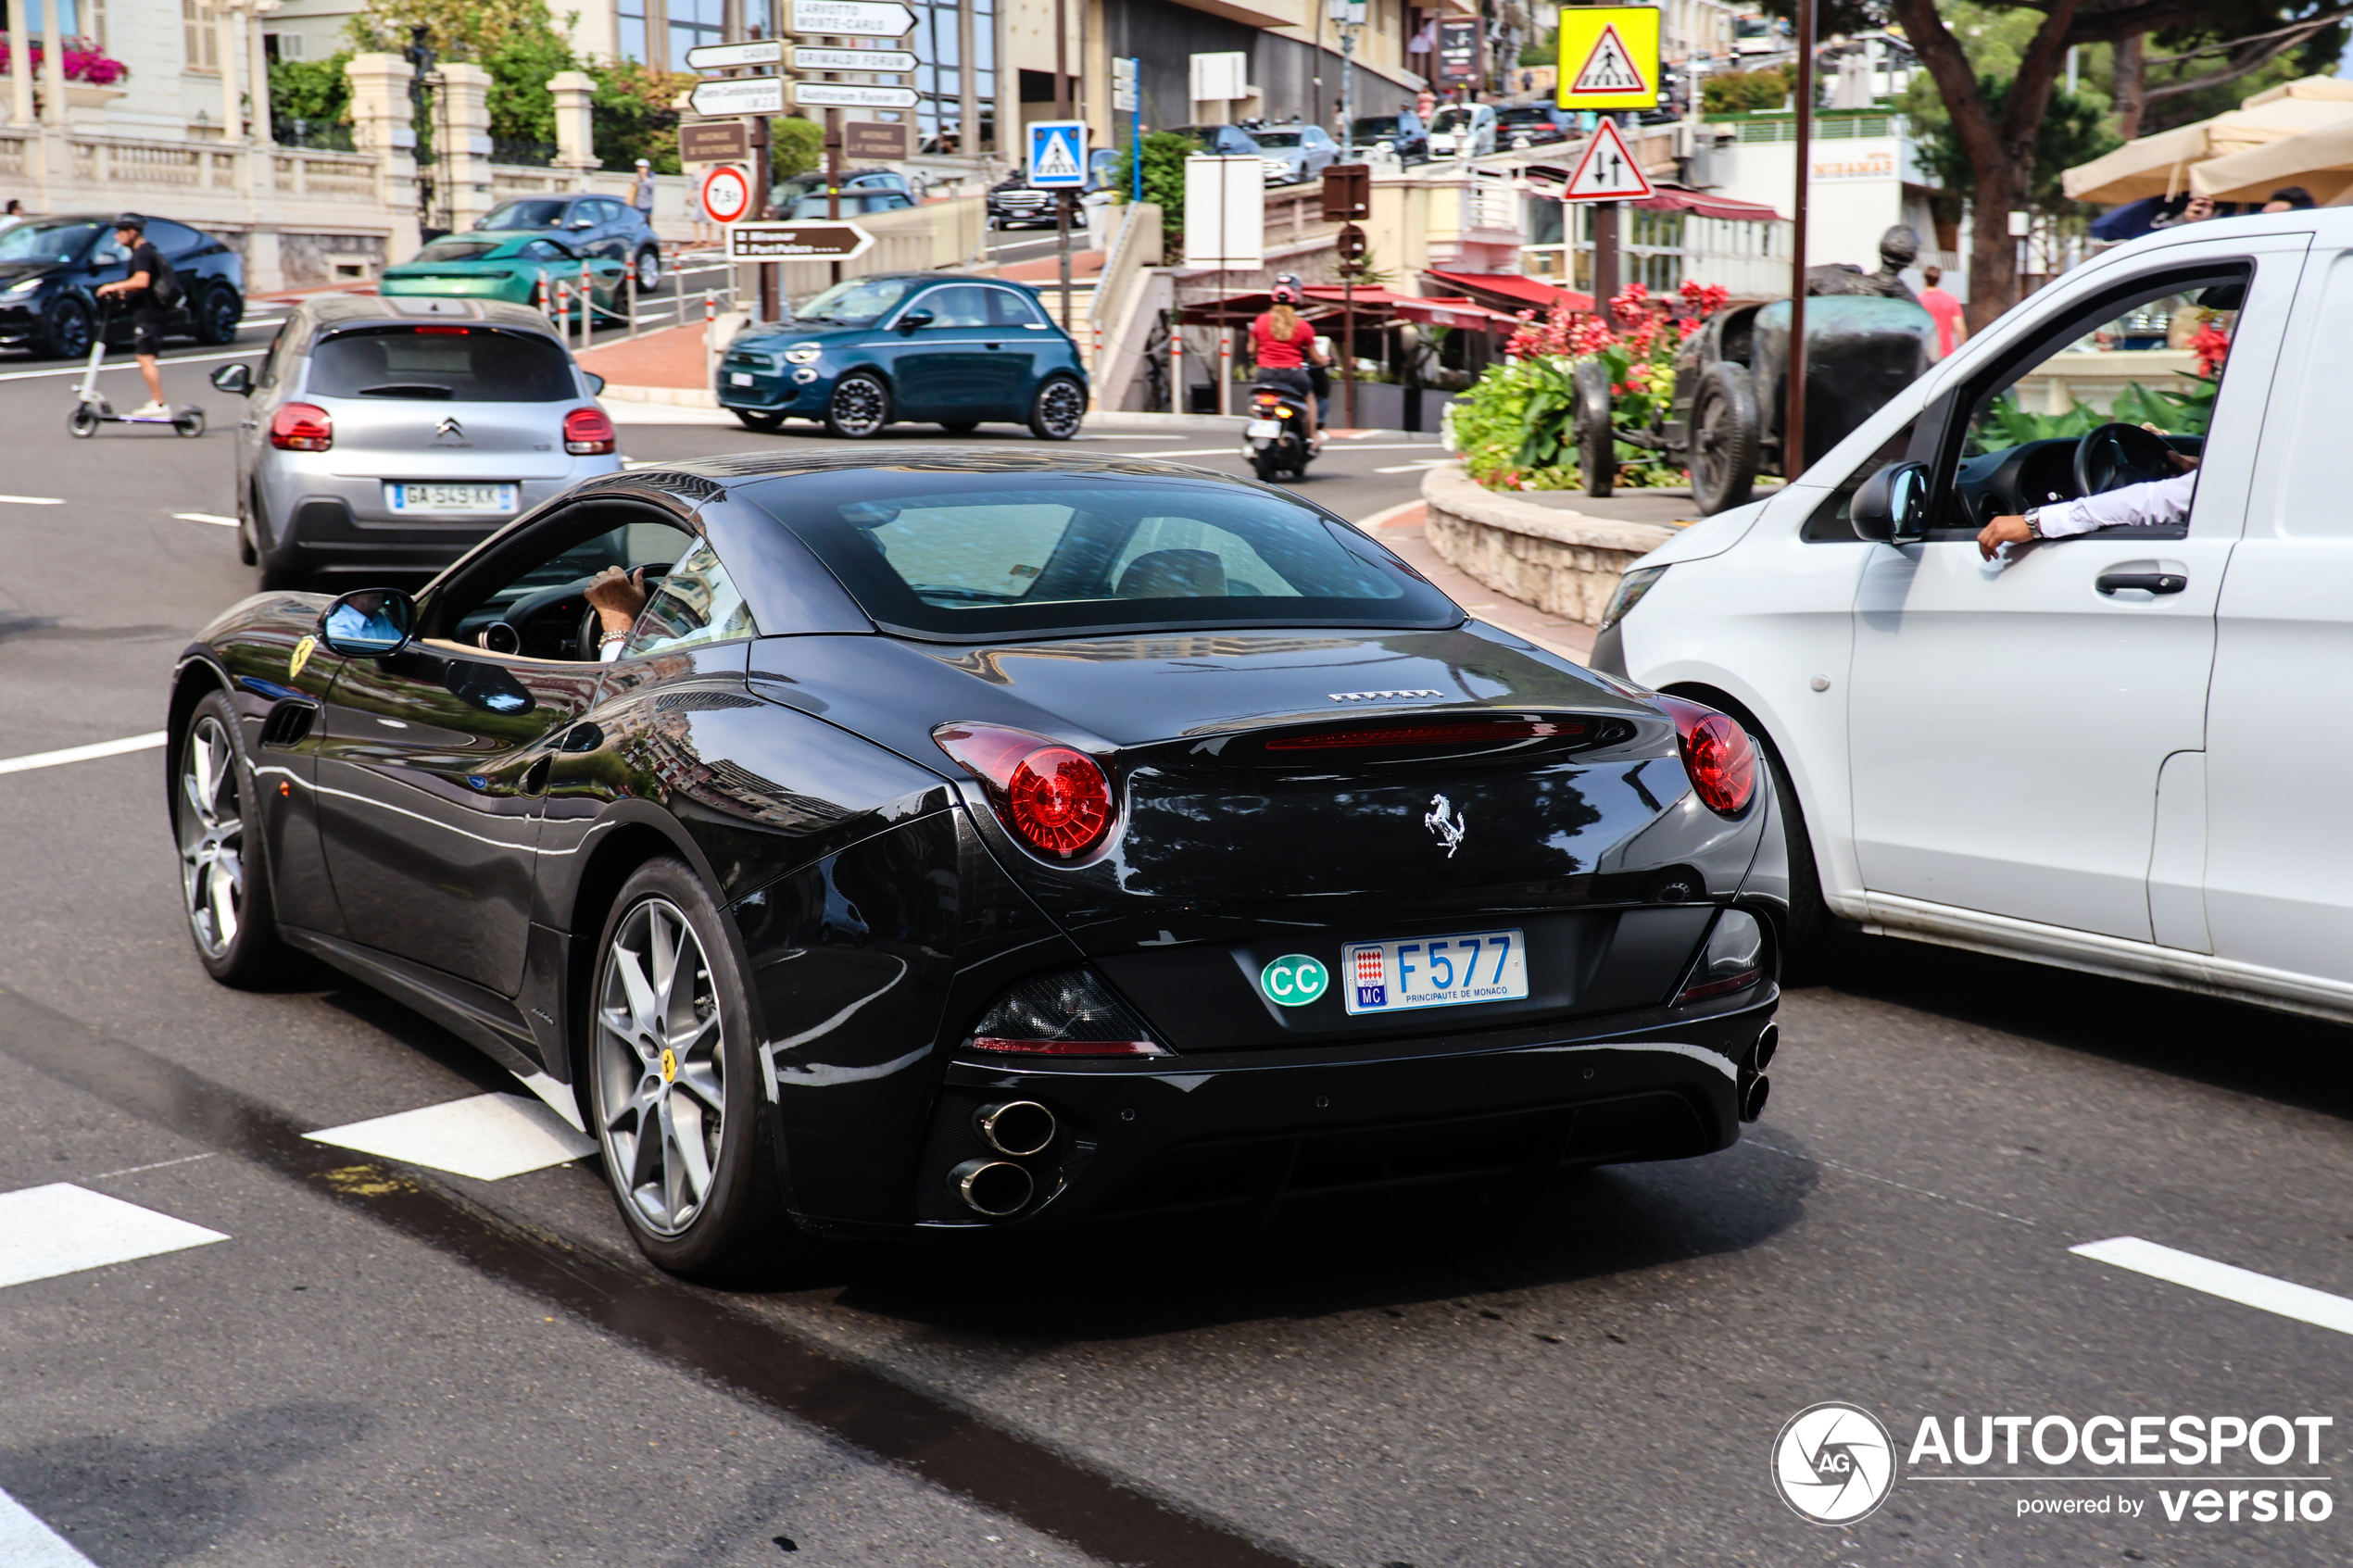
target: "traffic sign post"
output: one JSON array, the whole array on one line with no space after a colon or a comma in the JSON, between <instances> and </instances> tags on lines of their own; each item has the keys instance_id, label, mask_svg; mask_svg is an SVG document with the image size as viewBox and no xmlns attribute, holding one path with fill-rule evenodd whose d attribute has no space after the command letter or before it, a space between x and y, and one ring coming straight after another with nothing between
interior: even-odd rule
<instances>
[{"instance_id":1,"label":"traffic sign post","mask_svg":"<svg viewBox=\"0 0 2353 1568\"><path fill-rule=\"evenodd\" d=\"M703 123L689 122L679 125L679 153L683 163L748 162L752 151L749 126L739 119Z\"/></svg>"},{"instance_id":2,"label":"traffic sign post","mask_svg":"<svg viewBox=\"0 0 2353 1568\"><path fill-rule=\"evenodd\" d=\"M784 113L786 107L785 80L774 75L721 79L701 82L692 90L690 104L696 114L717 117L751 115L765 116Z\"/></svg>"},{"instance_id":3,"label":"traffic sign post","mask_svg":"<svg viewBox=\"0 0 2353 1568\"><path fill-rule=\"evenodd\" d=\"M800 46L793 49L791 63L794 69L801 71L903 73L915 71L918 62L912 52Z\"/></svg>"},{"instance_id":4,"label":"traffic sign post","mask_svg":"<svg viewBox=\"0 0 2353 1568\"><path fill-rule=\"evenodd\" d=\"M904 109L916 107L920 98L913 90L903 87L852 83L796 82L791 92L794 103L799 107Z\"/></svg>"},{"instance_id":5,"label":"traffic sign post","mask_svg":"<svg viewBox=\"0 0 2353 1568\"><path fill-rule=\"evenodd\" d=\"M902 38L913 30L915 18L910 8L895 0L791 0L792 31L800 35Z\"/></svg>"},{"instance_id":6,"label":"traffic sign post","mask_svg":"<svg viewBox=\"0 0 2353 1568\"><path fill-rule=\"evenodd\" d=\"M1655 108L1660 99L1660 10L1650 6L1579 6L1562 7L1558 32L1557 102L1563 108L1601 111Z\"/></svg>"},{"instance_id":7,"label":"traffic sign post","mask_svg":"<svg viewBox=\"0 0 2353 1568\"><path fill-rule=\"evenodd\" d=\"M781 41L766 40L699 46L688 49L686 57L687 69L698 71L778 65L784 56Z\"/></svg>"},{"instance_id":8,"label":"traffic sign post","mask_svg":"<svg viewBox=\"0 0 2353 1568\"><path fill-rule=\"evenodd\" d=\"M875 236L857 223L830 221L791 222L761 221L734 224L726 232L727 257L732 261L775 262L789 260L829 260L837 263L857 259L874 245Z\"/></svg>"},{"instance_id":9,"label":"traffic sign post","mask_svg":"<svg viewBox=\"0 0 2353 1568\"><path fill-rule=\"evenodd\" d=\"M1563 201L1593 203L1593 291L1598 313L1606 311L1607 302L1618 293L1620 267L1619 201L1647 199L1655 191L1610 117L1604 116L1570 176L1564 194Z\"/></svg>"},{"instance_id":10,"label":"traffic sign post","mask_svg":"<svg viewBox=\"0 0 2353 1568\"><path fill-rule=\"evenodd\" d=\"M1033 121L1026 128L1028 138L1028 183L1040 189L1080 189L1086 182L1088 128L1083 120Z\"/></svg>"},{"instance_id":11,"label":"traffic sign post","mask_svg":"<svg viewBox=\"0 0 2353 1568\"><path fill-rule=\"evenodd\" d=\"M751 177L742 167L732 164L713 166L704 176L698 193L703 211L711 222L724 226L736 224L750 217L754 195Z\"/></svg>"}]
</instances>

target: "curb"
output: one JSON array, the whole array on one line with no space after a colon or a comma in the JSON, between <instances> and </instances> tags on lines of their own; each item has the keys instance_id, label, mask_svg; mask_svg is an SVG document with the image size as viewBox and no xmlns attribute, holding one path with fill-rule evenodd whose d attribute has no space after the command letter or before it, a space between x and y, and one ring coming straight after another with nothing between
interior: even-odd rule
<instances>
[{"instance_id":1,"label":"curb","mask_svg":"<svg viewBox=\"0 0 2353 1568\"><path fill-rule=\"evenodd\" d=\"M1497 495L1472 482L1457 461L1428 471L1421 491L1429 511L1424 536L1440 558L1491 589L1567 621L1595 625L1619 578L1633 562L1674 538L1676 531L1659 524L1634 523L1541 507Z\"/></svg>"}]
</instances>

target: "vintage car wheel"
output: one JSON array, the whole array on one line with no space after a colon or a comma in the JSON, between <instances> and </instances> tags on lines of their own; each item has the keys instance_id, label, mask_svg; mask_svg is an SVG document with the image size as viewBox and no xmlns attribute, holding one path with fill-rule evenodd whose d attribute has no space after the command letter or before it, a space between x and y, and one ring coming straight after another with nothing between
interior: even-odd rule
<instances>
[{"instance_id":1,"label":"vintage car wheel","mask_svg":"<svg viewBox=\"0 0 2353 1568\"><path fill-rule=\"evenodd\" d=\"M853 371L840 378L827 402L824 421L829 433L838 438L862 439L875 435L889 423L892 412L890 393L878 378L866 371Z\"/></svg>"},{"instance_id":2,"label":"vintage car wheel","mask_svg":"<svg viewBox=\"0 0 2353 1568\"><path fill-rule=\"evenodd\" d=\"M1617 470L1612 406L1606 370L1591 360L1578 364L1573 371L1575 397L1572 430L1586 494L1599 498L1612 495Z\"/></svg>"},{"instance_id":3,"label":"vintage car wheel","mask_svg":"<svg viewBox=\"0 0 2353 1568\"><path fill-rule=\"evenodd\" d=\"M610 1183L633 1237L656 1264L674 1273L708 1279L728 1278L781 1250L795 1234L783 1215L774 1145L763 1111L749 999L718 908L691 869L677 859L661 857L641 866L625 884L604 924L589 995L588 1096Z\"/></svg>"},{"instance_id":4,"label":"vintage car wheel","mask_svg":"<svg viewBox=\"0 0 2353 1568\"><path fill-rule=\"evenodd\" d=\"M179 740L172 777L172 822L182 865L183 909L200 960L217 982L242 987L266 983L283 972L288 957L278 937L263 849L264 834L255 814L259 799L248 767L234 738L238 721L229 698L216 690L199 702Z\"/></svg>"},{"instance_id":5,"label":"vintage car wheel","mask_svg":"<svg viewBox=\"0 0 2353 1568\"><path fill-rule=\"evenodd\" d=\"M1692 419L1692 466L1693 495L1704 515L1711 515L1744 504L1750 497L1758 466L1759 416L1753 383L1746 367L1721 361L1707 368L1696 397Z\"/></svg>"}]
</instances>

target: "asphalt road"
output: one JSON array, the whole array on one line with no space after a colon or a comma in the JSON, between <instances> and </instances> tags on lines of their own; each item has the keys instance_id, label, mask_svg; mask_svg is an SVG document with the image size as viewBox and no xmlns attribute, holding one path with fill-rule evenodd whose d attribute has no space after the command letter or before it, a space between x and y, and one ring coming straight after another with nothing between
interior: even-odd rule
<instances>
[{"instance_id":1,"label":"asphalt road","mask_svg":"<svg viewBox=\"0 0 2353 1568\"><path fill-rule=\"evenodd\" d=\"M1768 1112L1726 1154L1578 1175L1532 1205L1403 1204L1234 1237L1157 1231L988 1252L877 1248L837 1254L772 1289L721 1295L670 1284L637 1261L590 1161L476 1180L306 1139L301 1135L513 1088L488 1062L396 1004L329 976L275 995L220 989L195 963L182 922L156 749L0 772L8 940L0 951L0 1562L132 1568L200 1561L260 1565L1135 1562L1330 1565L2341 1564L2353 1557L2346 1474L2353 1376L2345 1333L2070 1252L2075 1245L2131 1236L2343 1298L2353 1296L2353 1060L2344 1030L2233 1006L1891 941L1854 939L1824 983L1790 994ZM153 732L173 657L195 629L249 589L228 528L178 515L227 511L229 441L115 428L69 441L64 378L0 379L0 759ZM1809 1524L1775 1495L1770 1454L1791 1416L1837 1399L1875 1412L1907 1456L1923 1418L2029 1417L2332 1417L2295 1461L1909 1464L1881 1509L1845 1529ZM2317 1523L2168 1521L2163 1497L2291 1475L2334 1511ZM1310 489L1352 516L1411 496L1416 452L1339 458ZM813 439L650 425L623 429L634 458ZM233 423L201 361L173 365L169 390ZM2072 1499L2104 1512L2020 1514ZM1211 446L1104 441L1103 451Z\"/></svg>"}]
</instances>

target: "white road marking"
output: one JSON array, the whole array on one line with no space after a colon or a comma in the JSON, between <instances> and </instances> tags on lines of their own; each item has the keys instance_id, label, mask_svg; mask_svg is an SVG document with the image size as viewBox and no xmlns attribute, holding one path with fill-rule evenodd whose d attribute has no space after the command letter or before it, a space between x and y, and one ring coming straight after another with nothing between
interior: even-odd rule
<instances>
[{"instance_id":1,"label":"white road marking","mask_svg":"<svg viewBox=\"0 0 2353 1568\"><path fill-rule=\"evenodd\" d=\"M170 515L178 520L231 527L239 527L239 521L234 517L198 512L176 512Z\"/></svg>"},{"instance_id":2,"label":"white road marking","mask_svg":"<svg viewBox=\"0 0 2353 1568\"><path fill-rule=\"evenodd\" d=\"M267 352L267 345L258 345L251 348L203 356L164 357L158 362L163 366L212 362L220 360L257 358ZM82 375L85 373L86 364L44 370L0 373L0 382ZM126 359L101 367L101 373L137 370L135 360Z\"/></svg>"},{"instance_id":3,"label":"white road marking","mask_svg":"<svg viewBox=\"0 0 2353 1568\"><path fill-rule=\"evenodd\" d=\"M2072 1247L2071 1252L2247 1306L2341 1333L2353 1334L2353 1299L2221 1262L2134 1237L2119 1237Z\"/></svg>"},{"instance_id":4,"label":"white road marking","mask_svg":"<svg viewBox=\"0 0 2353 1568\"><path fill-rule=\"evenodd\" d=\"M1377 474L1391 474L1427 470L1445 464L1450 458L1417 459L1405 464L1378 468L1371 471Z\"/></svg>"},{"instance_id":5,"label":"white road marking","mask_svg":"<svg viewBox=\"0 0 2353 1568\"><path fill-rule=\"evenodd\" d=\"M1189 449L1139 453L1106 454L1107 456L1168 458L1215 455L1219 456L1240 457L1244 455L1237 445L1214 448Z\"/></svg>"},{"instance_id":6,"label":"white road marking","mask_svg":"<svg viewBox=\"0 0 2353 1568\"><path fill-rule=\"evenodd\" d=\"M0 1288L230 1239L224 1235L70 1184L55 1184L0 1195Z\"/></svg>"},{"instance_id":7,"label":"white road marking","mask_svg":"<svg viewBox=\"0 0 2353 1568\"><path fill-rule=\"evenodd\" d=\"M579 1159L594 1151L595 1142L566 1124L540 1102L517 1096L493 1093L304 1135L308 1139L486 1181L497 1180Z\"/></svg>"},{"instance_id":8,"label":"white road marking","mask_svg":"<svg viewBox=\"0 0 2353 1568\"><path fill-rule=\"evenodd\" d=\"M0 495L0 503L39 506L54 506L67 504L63 498L44 497L8 495Z\"/></svg>"},{"instance_id":9,"label":"white road marking","mask_svg":"<svg viewBox=\"0 0 2353 1568\"><path fill-rule=\"evenodd\" d=\"M0 775L130 753L163 746L168 738L165 731L46 752L0 759Z\"/></svg>"},{"instance_id":10,"label":"white road marking","mask_svg":"<svg viewBox=\"0 0 2353 1568\"><path fill-rule=\"evenodd\" d=\"M95 1568L92 1562L7 1494L0 1490L0 1562L14 1568Z\"/></svg>"}]
</instances>

